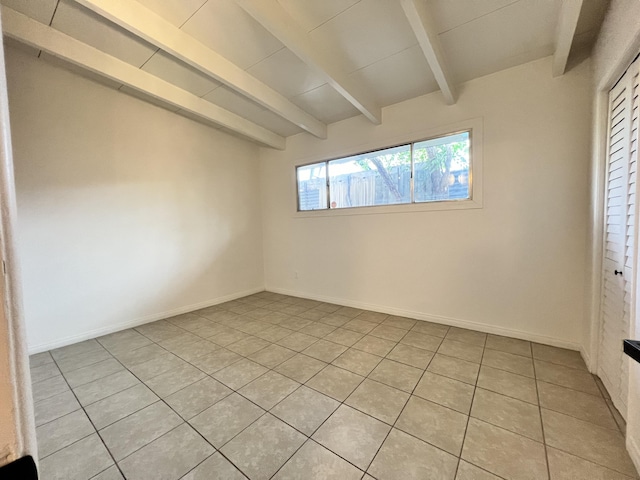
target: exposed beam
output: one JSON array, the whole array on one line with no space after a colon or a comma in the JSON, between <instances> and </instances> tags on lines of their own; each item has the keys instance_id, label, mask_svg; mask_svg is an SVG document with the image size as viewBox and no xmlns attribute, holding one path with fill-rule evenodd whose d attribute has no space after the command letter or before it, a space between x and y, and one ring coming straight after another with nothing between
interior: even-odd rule
<instances>
[{"instance_id":1,"label":"exposed beam","mask_svg":"<svg viewBox=\"0 0 640 480\"><path fill-rule=\"evenodd\" d=\"M248 120L203 99L191 93L118 59L13 10L2 6L2 22L4 35L48 53L94 73L130 87L195 115L200 118L213 122L267 146L283 150L285 146L284 138Z\"/></svg>"},{"instance_id":2,"label":"exposed beam","mask_svg":"<svg viewBox=\"0 0 640 480\"><path fill-rule=\"evenodd\" d=\"M432 72L438 84L447 104L451 105L456 103L456 91L447 67L438 36L426 6L424 0L401 0L402 7L415 35Z\"/></svg>"},{"instance_id":3,"label":"exposed beam","mask_svg":"<svg viewBox=\"0 0 640 480\"><path fill-rule=\"evenodd\" d=\"M236 0L236 2L273 35L277 38L290 50L304 62L324 76L328 83L374 124L381 124L381 110L356 81L349 77L344 66L344 62L336 52L331 50L325 45L316 43L297 23L276 0Z\"/></svg>"},{"instance_id":4,"label":"exposed beam","mask_svg":"<svg viewBox=\"0 0 640 480\"><path fill-rule=\"evenodd\" d=\"M564 74L566 69L568 59L575 34L579 17L583 4L583 0L563 0L561 4L561 11L559 16L556 34L555 52L553 57L552 72L554 77L560 76Z\"/></svg>"},{"instance_id":5,"label":"exposed beam","mask_svg":"<svg viewBox=\"0 0 640 480\"><path fill-rule=\"evenodd\" d=\"M224 57L195 39L138 2L129 0L75 0L80 4L158 47L162 49L196 69L226 85L237 92L249 98L294 124L319 138L326 138L326 125L265 84L254 77Z\"/></svg>"}]
</instances>

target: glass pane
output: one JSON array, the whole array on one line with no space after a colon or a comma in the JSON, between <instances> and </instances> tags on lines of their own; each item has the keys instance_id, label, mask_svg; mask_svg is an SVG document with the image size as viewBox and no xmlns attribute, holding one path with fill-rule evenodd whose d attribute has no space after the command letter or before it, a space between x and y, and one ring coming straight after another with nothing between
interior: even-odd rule
<instances>
[{"instance_id":1,"label":"glass pane","mask_svg":"<svg viewBox=\"0 0 640 480\"><path fill-rule=\"evenodd\" d=\"M406 203L410 203L410 184L411 170L410 145L397 147L335 160L329 162L329 177L331 208L343 208Z\"/></svg>"},{"instance_id":2,"label":"glass pane","mask_svg":"<svg viewBox=\"0 0 640 480\"><path fill-rule=\"evenodd\" d=\"M299 211L327 209L326 169L326 162L299 167L297 167L298 197L299 202L298 207Z\"/></svg>"},{"instance_id":3,"label":"glass pane","mask_svg":"<svg viewBox=\"0 0 640 480\"><path fill-rule=\"evenodd\" d=\"M414 194L415 202L424 202L469 199L471 195L470 168L470 136L468 131L462 133L420 142L414 144Z\"/></svg>"}]
</instances>

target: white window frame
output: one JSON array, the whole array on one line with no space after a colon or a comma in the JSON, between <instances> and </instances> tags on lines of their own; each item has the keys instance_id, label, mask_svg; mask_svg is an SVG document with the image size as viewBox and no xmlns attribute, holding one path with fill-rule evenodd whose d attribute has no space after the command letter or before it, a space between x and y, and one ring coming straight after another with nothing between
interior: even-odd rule
<instances>
[{"instance_id":1,"label":"white window frame","mask_svg":"<svg viewBox=\"0 0 640 480\"><path fill-rule=\"evenodd\" d=\"M330 154L316 155L301 159L294 165L292 174L293 196L292 201L294 218L337 216L366 215L453 210L478 209L483 207L483 153L483 124L482 117L468 120L431 129L416 131L379 141L354 146L345 150L336 151L334 155ZM459 133L465 131L470 131L470 162L471 198L463 200L451 200L383 205L299 211L297 172L298 167L320 163L373 151L382 150L404 144L417 143L431 139Z\"/></svg>"}]
</instances>

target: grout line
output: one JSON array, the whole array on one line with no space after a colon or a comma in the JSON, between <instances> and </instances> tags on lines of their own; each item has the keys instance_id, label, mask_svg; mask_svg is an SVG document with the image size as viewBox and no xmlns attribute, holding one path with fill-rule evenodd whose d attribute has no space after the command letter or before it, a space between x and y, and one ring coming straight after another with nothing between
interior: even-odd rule
<instances>
[{"instance_id":1,"label":"grout line","mask_svg":"<svg viewBox=\"0 0 640 480\"><path fill-rule=\"evenodd\" d=\"M107 446L91 418L87 413L85 408L82 405L76 395L71 386L63 374L63 379L76 399L76 400L81 407L84 414L94 429L95 434L97 435L114 464L122 476L125 478L124 474L120 468L113 455ZM58 366L57 361L52 356L55 364Z\"/></svg>"},{"instance_id":2,"label":"grout line","mask_svg":"<svg viewBox=\"0 0 640 480\"><path fill-rule=\"evenodd\" d=\"M190 361L187 360L174 353L166 347L160 344L159 342L163 342L171 340L173 338L168 338L164 340L155 341L135 328L131 329L138 334L148 339L152 343L150 344L139 347L135 350L156 344L161 348L171 354L175 356L187 364L190 365L204 373L205 377L199 379L183 387L175 392L173 392L169 395L167 397L187 388L195 383L204 379L207 377L214 379L216 381L221 383L227 387L229 387L212 376L218 372L232 366L243 359L245 359L254 362L249 356L256 354L268 347L274 345L280 346L284 348L287 348L269 340L261 339L270 343L266 346L256 351L251 353L247 356L238 354L240 359L215 371L210 374L193 364L192 361L194 361L201 357L208 355L216 351L221 350L226 350L231 351L227 347L236 343L242 342L252 338L261 338L256 335L261 332L265 331L274 327L280 326L280 324L272 324L271 322L263 320L264 317L268 316L273 313L284 315L290 318L307 320L312 323L307 324L303 327L299 328L286 336L283 339L296 333L304 333L300 331L310 326L317 324L330 325L328 326L334 327L332 331L322 337L317 337L313 335L315 341L301 351L294 351L294 356L291 357L277 364L272 367L268 367L264 365L259 364L267 370L262 374L236 389L230 388L232 393L228 394L236 393L250 402L256 405L260 408L265 412L258 418L262 418L267 413L268 413L288 425L289 425L287 422L274 415L271 411L278 405L284 401L290 396L299 390L302 385L315 391L318 391L307 385L309 381L314 378L327 368L331 364L333 367L342 369L354 374L356 373L333 364L334 361L341 356L344 352L339 355L330 362L325 362L324 360L316 359L307 355L303 352L308 348L320 342L320 340L328 341L330 340L324 340L326 336L334 332L339 328L343 329L345 325L355 319L364 312L360 312L354 317L348 317L346 321L343 325L338 327L334 325L327 324L321 321L322 319L330 316L335 315L335 311L333 312L327 312L320 310L325 314L322 318L315 320L308 319L300 316L299 315L303 314L307 311L314 310L320 305L322 305L322 302L313 302L316 304L312 307L305 307L305 310L303 310L294 314L284 313L281 310L289 307L281 307L277 310L270 310L264 307L278 302L292 306L299 305L304 302L299 301L295 303L285 302L280 302L280 300L276 300L260 298L260 299L269 302L262 305L257 305L254 303L248 303L241 301L244 299L237 299L226 303L230 303L234 302L234 306L238 303L243 305L247 305L251 307L251 309L243 313L237 314L231 310L228 310L222 307L218 310L214 310L212 313L222 312L223 313L232 313L235 315L233 317L225 318L219 321L214 320L208 317L192 312L188 313L193 314L210 322L213 324L222 326L231 330L234 330L246 334L248 336L235 342L230 343L225 346L220 345L215 343L211 338L212 338L219 334L215 334L209 337L202 337L193 332L182 327L178 324L173 323L167 320L170 319L161 320L161 322L165 322L170 325L186 333L197 336L201 339L199 340L194 339L194 343L202 340L211 342L217 347L221 347L215 350L196 357ZM273 406L268 410L265 409L259 405L255 404L252 400L246 397L238 391L241 389L265 375L271 371L281 374L275 369L284 363L295 357L298 354L308 356L317 360L321 361L326 364L323 368L311 377L304 382L299 382L298 380L294 379L299 385L296 389L281 399ZM382 338L382 340L387 341L395 343L394 344L390 351L383 356L373 354L380 359L376 365L368 374L363 376L358 374L356 374L362 377L362 379L358 384L349 394L345 400L341 401L333 412L309 435L305 434L304 432L300 432L307 438L295 452L284 462L283 462L278 471L286 464L292 456L296 454L298 450L310 440L319 443L311 438L313 434L325 424L329 418L331 418L337 409L341 406L347 404L345 403L351 395L365 380L369 380L378 382L384 384L384 382L380 382L377 380L368 377L383 360L398 361L389 358L389 356L397 346L401 344L402 340L411 332L416 332L419 330L414 330L415 327L421 324L421 322L415 322L407 331L403 328L401 329L406 331L403 336L398 341L390 340ZM411 397L415 395L415 391L418 385L424 376L431 363L435 357L437 352L432 352L429 350L423 350L433 354L427 365L423 370L418 381L414 386L408 398L393 424L387 435L381 444L373 457L371 461L367 466L367 469L370 468L371 464L382 447L388 436L395 426L405 409ZM269 324L264 328L253 333L254 334L249 334L231 326L229 326L242 317L245 317L242 319L243 323L255 322L259 322ZM143 381L128 368L107 348L96 338L97 343L108 352L108 354L118 362L124 369L130 373L142 384L146 387L149 388L145 381ZM182 421L179 426L185 423L192 429L196 431L209 445L211 443L202 435L188 422L201 413L203 412L200 412L188 420L185 419L176 412L172 407L168 405L164 399L158 396L160 401L161 401L177 414ZM335 342L331 342L346 348L345 352L352 348L357 351L363 351L354 347L354 345L367 336L371 336L377 338L381 338L373 335L370 332L363 334L360 332L355 332L363 335L361 339L354 343L355 344L350 346L338 344ZM487 348L485 343L483 346L483 356L480 362L474 386L474 392L473 396L472 405L475 399L475 395L477 388L477 384L480 368L483 364L482 363ZM471 417L471 405L469 412L467 416L467 424L465 428L465 433L463 439L463 443L461 447L460 455L458 457L458 463L457 468L459 467L462 451L466 437L466 431L468 427L469 421ZM251 312L257 310L269 310L269 313L257 318L250 315L250 311ZM379 326L386 325L395 328L399 328L394 325L390 323L385 325L385 322L390 316L386 316L382 322L370 322L372 323L376 323L376 325L372 330L372 331L378 328ZM253 422L252 422L239 432L221 446L221 448L225 445L231 441L243 432L257 421L257 419ZM169 373L177 369L173 368L147 379L149 381L161 375ZM439 350L442 343L450 331L450 327L445 334L445 337L433 337L435 338L439 338L440 342L437 350ZM228 398L228 395L220 399L219 399L211 405L207 407L204 411L227 398ZM68 383L64 375L65 374L61 372L63 379L75 397L75 393ZM164 433L155 439L145 445L146 446L178 427L175 427L169 431ZM361 411L354 407L348 406L366 415L379 421L381 421L373 416ZM539 393L537 389L537 379L535 373L535 365L534 367L534 377L533 379L536 384L536 391L539 398ZM419 438L414 435L408 433L401 430L412 437L429 444L429 443L424 440ZM219 449L212 445L214 452L217 451L226 459L226 457L221 453ZM128 388L115 393L104 398L108 398L111 396L121 392L128 389L133 387L128 387ZM104 442L101 437L99 432L95 429L95 425L91 422L94 428L100 439ZM110 455L118 469L120 468L117 463L109 451ZM85 407L78 401L80 407L86 414ZM451 409L443 405L438 404L438 405L456 412L461 413L456 410ZM56 366L59 367L55 359L52 355L51 357ZM412 365L409 365L402 362L397 362L403 365L407 365L412 367L417 368ZM538 409L541 413L541 408L539 400L538 398ZM101 362L100 361L90 365L86 365L85 367L89 367ZM93 380L98 381L110 376L108 375L99 379ZM546 441L542 440L545 446L545 456L546 454ZM446 451L441 448L434 445L434 447L446 452ZM291 425L290 426L297 431L299 431L298 429ZM456 360L463 360L456 357L449 357L452 358L456 358ZM518 375L513 372L506 371L512 374ZM154 359L152 358L146 361L153 361ZM387 422L381 422L387 425L389 425ZM372 353L364 351L363 352L368 354ZM351 464L353 464L345 459L344 460ZM184 333L179 333L176 335L181 335ZM138 411L133 413L136 413L143 409L139 409ZM231 463L237 468L233 462L229 462ZM78 354L78 355L87 353L86 352ZM361 471L360 467L355 466ZM133 452L127 456L136 453ZM159 403L157 402L153 402L152 404ZM504 427L496 426L499 428L503 428ZM297 297L289 297L292 299ZM522 377L528 378L532 378L524 376ZM322 391L321 394L326 395ZM265 292L260 292L258 295ZM332 397L327 395L330 399ZM548 460L547 462L547 469L548 467ZM339 454L338 457L342 458ZM284 326L279 328L285 328ZM351 331L353 330L347 329L345 329ZM191 342L187 342L187 346L188 344ZM419 348L418 346L413 348ZM527 356L522 358L528 358ZM397 388L393 386L389 387ZM147 408L148 404L147 406L142 408ZM544 432L543 434L543 440L544 438ZM189 315L187 314L181 314L184 315ZM289 318L284 318L286 320ZM499 394L499 392L494 392ZM423 398L418 396L417 396L419 398ZM132 414L126 416L134 415ZM92 420L89 418L90 422ZM207 459L205 458L203 462ZM281 341L281 339L277 341ZM411 347L411 345L407 345ZM288 379L287 375L285 375ZM458 381L460 380L454 379ZM397 389L401 391L403 390ZM99 401L103 399L97 400ZM180 317L181 315L177 316ZM111 466L107 467L110 468ZM505 395L507 397L509 396Z\"/></svg>"}]
</instances>

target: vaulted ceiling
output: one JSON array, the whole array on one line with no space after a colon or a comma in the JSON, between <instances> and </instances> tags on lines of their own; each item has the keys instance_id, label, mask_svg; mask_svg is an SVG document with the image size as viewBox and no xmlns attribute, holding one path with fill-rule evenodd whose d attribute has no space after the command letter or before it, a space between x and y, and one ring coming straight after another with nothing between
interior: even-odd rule
<instances>
[{"instance_id":1,"label":"vaulted ceiling","mask_svg":"<svg viewBox=\"0 0 640 480\"><path fill-rule=\"evenodd\" d=\"M443 102L454 103L459 83L550 55L554 55L553 75L562 75L573 60L588 56L599 29L609 0L1 0L5 38L28 45L33 54L86 71L118 89L219 128L223 128L268 146L284 148L284 137L306 131L323 139L328 124L360 114L375 123L381 123L381 107L442 89Z\"/></svg>"}]
</instances>

